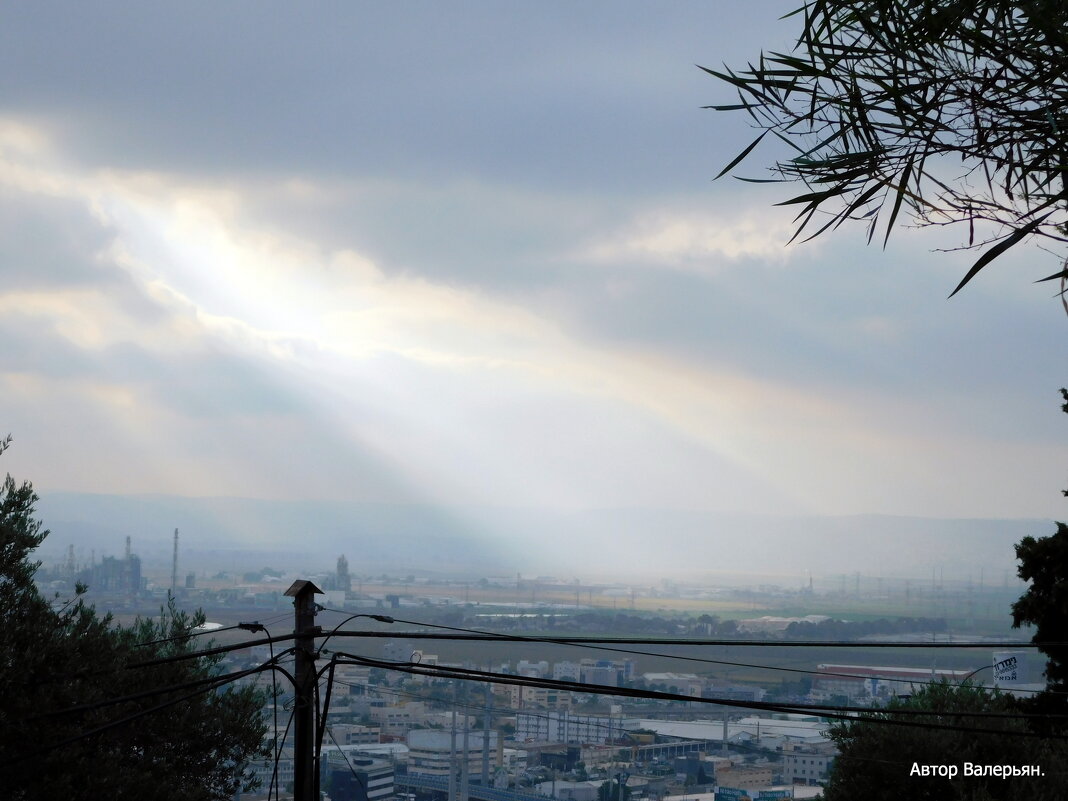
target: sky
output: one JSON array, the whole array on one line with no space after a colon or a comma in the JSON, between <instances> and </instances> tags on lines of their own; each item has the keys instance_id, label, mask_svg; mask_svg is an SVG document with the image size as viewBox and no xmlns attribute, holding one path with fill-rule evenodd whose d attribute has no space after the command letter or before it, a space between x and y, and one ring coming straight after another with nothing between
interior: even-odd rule
<instances>
[{"instance_id":1,"label":"sky","mask_svg":"<svg viewBox=\"0 0 1068 801\"><path fill-rule=\"evenodd\" d=\"M1054 518L1063 514L1065 420L1059 409L1067 319L1049 284L1032 282L1059 269L1056 256L1025 246L992 264L957 297L946 299L970 264L956 231L901 228L881 250L858 227L789 247L790 214L774 205L791 189L712 178L753 136L743 117L701 109L732 100L726 88L696 66L742 65L763 50L788 48L796 25L778 19L791 2L448 2L5 3L0 14L0 426L15 437L1 467L41 491L343 501L572 511L629 508L790 514ZM739 172L760 177L777 152L757 150Z\"/></svg>"}]
</instances>

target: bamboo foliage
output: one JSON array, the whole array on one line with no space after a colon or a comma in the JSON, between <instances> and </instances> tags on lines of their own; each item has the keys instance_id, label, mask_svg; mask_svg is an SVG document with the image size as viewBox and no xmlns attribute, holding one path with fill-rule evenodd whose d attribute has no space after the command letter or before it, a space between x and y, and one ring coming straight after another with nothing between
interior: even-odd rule
<instances>
[{"instance_id":1,"label":"bamboo foliage","mask_svg":"<svg viewBox=\"0 0 1068 801\"><path fill-rule=\"evenodd\" d=\"M760 134L716 176L730 173L770 134L789 145L794 155L772 166L772 182L802 182L804 191L779 203L798 208L794 239L809 239L852 219L865 224L869 243L880 233L884 246L903 209L920 225L968 224L967 247L983 251L952 294L960 290L978 271L1019 242L1036 237L1061 243L1068 241L1068 184L1065 179L1068 144L1068 3L1058 0L811 0L789 15L803 19L803 30L792 53L766 52L743 70L701 68L734 88L738 102L706 108L746 113ZM1068 267L1045 280L1068 277Z\"/></svg>"}]
</instances>

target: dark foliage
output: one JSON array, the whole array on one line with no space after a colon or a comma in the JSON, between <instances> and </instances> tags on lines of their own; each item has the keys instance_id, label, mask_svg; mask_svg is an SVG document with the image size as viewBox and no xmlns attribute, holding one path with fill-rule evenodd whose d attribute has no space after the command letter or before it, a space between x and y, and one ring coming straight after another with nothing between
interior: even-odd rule
<instances>
[{"instance_id":1,"label":"dark foliage","mask_svg":"<svg viewBox=\"0 0 1068 801\"><path fill-rule=\"evenodd\" d=\"M719 173L728 174L770 134L793 148L794 157L774 164L772 181L801 181L806 191L781 203L798 207L796 236L819 234L854 219L867 225L869 243L881 226L884 244L903 207L921 224L967 224L967 248L985 248L954 293L988 263L1022 240L1035 236L1060 243L1067 241L1068 206L1065 174L1068 145L1068 4L1059 0L812 0L791 14L803 18L803 30L792 53L764 53L744 70L706 70L735 88L739 102L708 108L745 112L761 133ZM1068 276L1063 269L1049 278Z\"/></svg>"},{"instance_id":2,"label":"dark foliage","mask_svg":"<svg viewBox=\"0 0 1068 801\"><path fill-rule=\"evenodd\" d=\"M61 606L40 595L32 580L38 564L29 558L48 533L34 517L35 494L28 483L19 485L8 475L0 492L0 774L6 800L82 799L192 801L230 798L245 781L244 770L248 760L259 753L265 728L261 721L262 696L252 689L213 688L210 684L157 692L217 675L217 658L181 661L142 669L129 669L127 664L188 653L194 646L184 636L203 621L202 615L189 616L171 606L156 620L140 620L131 627L116 626L109 615L100 615L77 596ZM174 637L181 639L146 647L138 644ZM147 695L117 703L98 703L140 694Z\"/></svg>"},{"instance_id":3,"label":"dark foliage","mask_svg":"<svg viewBox=\"0 0 1068 801\"><path fill-rule=\"evenodd\" d=\"M1019 711L1012 698L966 684L958 685L943 682L924 686L907 700L894 700L886 710L874 714L881 720L915 722L919 719L894 713L899 710L929 710L940 714L921 718L924 722L956 727L970 727L992 730L990 734L939 729L918 729L871 722L850 722L833 725L830 735L841 751L835 761L824 796L827 801L926 799L973 799L977 801L992 799L1060 799L1068 796L1068 776L1061 772L1068 750L1063 740L1043 740L1018 736L1027 729L1027 721L1008 717L968 717L961 712L984 712L1011 715ZM1011 778L963 776L965 761L977 765L1025 767L1036 764L1045 776ZM911 776L914 764L956 766L959 772L955 778Z\"/></svg>"},{"instance_id":4,"label":"dark foliage","mask_svg":"<svg viewBox=\"0 0 1068 801\"><path fill-rule=\"evenodd\" d=\"M1068 692L1068 597L1068 526L1059 521L1055 533L1041 538L1025 537L1015 548L1020 565L1018 571L1020 578L1030 583L1028 590L1012 607L1014 628L1025 624L1035 626L1036 631L1032 639L1048 658L1046 672L1049 691Z\"/></svg>"},{"instance_id":5,"label":"dark foliage","mask_svg":"<svg viewBox=\"0 0 1068 801\"><path fill-rule=\"evenodd\" d=\"M1036 627L1032 640L1047 658L1045 673L1047 680L1046 692L1035 698L1029 706L1032 710L1050 713L1068 714L1068 631L1068 526L1058 521L1055 533L1040 538L1024 537L1016 547L1019 577L1030 584L1026 592L1012 605L1013 627L1028 625ZM1042 724L1044 728L1065 731L1068 727L1068 722ZM1060 389L1064 401L1061 410L1068 414L1068 390Z\"/></svg>"},{"instance_id":6,"label":"dark foliage","mask_svg":"<svg viewBox=\"0 0 1068 801\"><path fill-rule=\"evenodd\" d=\"M943 632L947 629L946 621L941 618L921 618L901 617L894 619L882 618L870 621L845 621L833 619L819 622L800 621L789 624L785 630L785 637L791 639L814 640L850 640L872 635Z\"/></svg>"}]
</instances>

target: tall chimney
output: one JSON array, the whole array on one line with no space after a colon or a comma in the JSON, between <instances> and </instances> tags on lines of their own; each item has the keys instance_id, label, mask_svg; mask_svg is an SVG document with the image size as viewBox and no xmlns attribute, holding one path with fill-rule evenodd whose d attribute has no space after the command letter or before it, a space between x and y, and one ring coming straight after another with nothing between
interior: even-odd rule
<instances>
[{"instance_id":1,"label":"tall chimney","mask_svg":"<svg viewBox=\"0 0 1068 801\"><path fill-rule=\"evenodd\" d=\"M173 542L172 576L171 590L172 596L176 596L178 575L178 529L174 529Z\"/></svg>"}]
</instances>

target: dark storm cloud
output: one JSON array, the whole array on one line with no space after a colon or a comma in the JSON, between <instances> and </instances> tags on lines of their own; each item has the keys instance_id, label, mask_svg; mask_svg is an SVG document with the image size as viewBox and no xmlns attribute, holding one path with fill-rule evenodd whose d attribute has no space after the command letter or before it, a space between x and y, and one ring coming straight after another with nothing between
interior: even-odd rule
<instances>
[{"instance_id":1,"label":"dark storm cloud","mask_svg":"<svg viewBox=\"0 0 1068 801\"><path fill-rule=\"evenodd\" d=\"M616 2L521 5L490 3L325 3L300 6L239 2L223 4L43 4L8 6L0 16L0 88L8 110L51 122L69 151L92 163L201 172L261 171L402 176L427 182L465 174L523 185L590 187L611 193L691 183L715 174L721 137L744 141L744 126L714 130L709 115L698 108L724 92L692 65L751 57L722 32L755 24L742 4L695 2L656 5ZM772 21L779 2L766 9Z\"/></svg>"}]
</instances>

